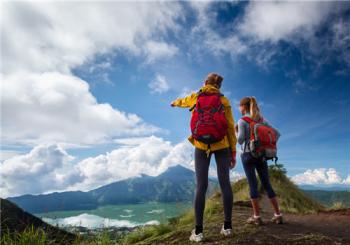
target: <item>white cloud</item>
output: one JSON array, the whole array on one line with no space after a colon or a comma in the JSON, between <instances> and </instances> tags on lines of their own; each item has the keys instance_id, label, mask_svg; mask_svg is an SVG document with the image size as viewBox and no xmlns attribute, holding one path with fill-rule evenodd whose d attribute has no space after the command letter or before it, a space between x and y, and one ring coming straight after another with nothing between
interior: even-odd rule
<instances>
[{"instance_id":1,"label":"white cloud","mask_svg":"<svg viewBox=\"0 0 350 245\"><path fill-rule=\"evenodd\" d=\"M129 114L114 108L109 104L100 104L90 92L88 84L83 80L73 75L71 70L85 64L91 64L91 72L97 69L109 69L111 65L109 62L98 65L92 64L96 55L113 55L119 52L142 56L146 54L149 61L171 56L177 49L174 45L152 41L154 37L158 41L162 35L167 35L168 31L176 31L178 27L176 21L182 14L179 3L161 2L148 3L136 2L131 3L121 2L87 2L83 3L63 2L4 2L2 6L1 37L2 35L1 52L2 65L1 70L2 81L1 88L3 97L2 106L2 119L4 144L40 144L44 143L87 144L92 144L104 142L116 136L122 136L151 134L159 130L156 126L145 124L141 118L134 114ZM156 90L162 92L168 90L168 85L162 79ZM109 77L104 75L101 79L110 82Z\"/></svg>"},{"instance_id":2,"label":"white cloud","mask_svg":"<svg viewBox=\"0 0 350 245\"><path fill-rule=\"evenodd\" d=\"M57 145L41 145L32 149L29 153L13 157L1 163L0 168L0 174L1 178L0 187L2 197L12 196L30 193L36 194L56 190L63 189L76 182L81 181L81 177L76 169L70 162L74 159L67 152Z\"/></svg>"},{"instance_id":3,"label":"white cloud","mask_svg":"<svg viewBox=\"0 0 350 245\"><path fill-rule=\"evenodd\" d=\"M261 2L253 1L246 7L244 16L242 22L239 27L239 29L243 35L248 35L263 41L270 41L275 42L283 39L287 39L291 38L293 34L306 35L313 35L316 26L326 19L327 15L335 11L334 4L327 2L295 2L281 1Z\"/></svg>"},{"instance_id":4,"label":"white cloud","mask_svg":"<svg viewBox=\"0 0 350 245\"><path fill-rule=\"evenodd\" d=\"M180 164L190 169L194 170L193 154L193 146L186 140L175 145L158 137L150 136L150 137L124 141L120 140L118 144L127 143L110 152L94 157L90 157L76 163L73 161L73 157L69 155L63 150L61 146L53 145L41 145L36 147L29 153L13 157L1 163L0 168L1 183L0 188L2 197L26 194L30 193L35 194L54 191L77 190L81 190L86 191L109 183L128 178L139 176L141 173L155 176L165 171L168 167Z\"/></svg>"},{"instance_id":5,"label":"white cloud","mask_svg":"<svg viewBox=\"0 0 350 245\"><path fill-rule=\"evenodd\" d=\"M303 173L293 176L292 179L297 185L304 184L316 185L319 184L323 185L342 184L350 184L350 176L343 180L340 176L338 172L333 168L325 169L327 168L318 168L320 169L315 169L313 170L309 169Z\"/></svg>"},{"instance_id":6,"label":"white cloud","mask_svg":"<svg viewBox=\"0 0 350 245\"><path fill-rule=\"evenodd\" d=\"M196 23L192 29L189 38L189 43L191 46L191 53L196 54L200 58L203 53L218 56L229 54L233 60L243 56L254 62L262 68L266 70L275 65L274 62L276 56L281 55L282 47L277 44L282 40L291 44L302 51L303 58L308 59L314 63L316 67L326 63L332 58L336 58L341 62L346 62L349 66L350 62L350 55L346 45L349 39L349 28L345 28L349 25L349 18L342 16L349 8L348 3L333 1L334 2L298 1L251 1L245 7L243 15L239 15L232 21L231 25L222 25L222 23L216 21L218 13L213 10L213 2L207 1L205 2L191 2L190 6L195 11L197 19ZM320 29L325 22L330 29L325 31ZM217 25L221 31L216 30ZM196 40L204 40L199 43ZM346 72L342 70L340 72Z\"/></svg>"},{"instance_id":7,"label":"white cloud","mask_svg":"<svg viewBox=\"0 0 350 245\"><path fill-rule=\"evenodd\" d=\"M235 182L241 179L245 178L245 175L241 173L236 171L232 171L230 175L230 177L231 181Z\"/></svg>"},{"instance_id":8,"label":"white cloud","mask_svg":"<svg viewBox=\"0 0 350 245\"><path fill-rule=\"evenodd\" d=\"M170 58L175 55L178 51L178 48L174 45L163 42L150 41L146 43L145 48L145 52L147 57L146 60L147 63L152 63L159 59Z\"/></svg>"},{"instance_id":9,"label":"white cloud","mask_svg":"<svg viewBox=\"0 0 350 245\"><path fill-rule=\"evenodd\" d=\"M20 155L21 152L20 151L10 150L0 150L0 162L4 161L10 158Z\"/></svg>"},{"instance_id":10,"label":"white cloud","mask_svg":"<svg viewBox=\"0 0 350 245\"><path fill-rule=\"evenodd\" d=\"M155 78L155 79L152 80L148 85L151 90L151 93L162 93L166 92L170 89L170 85L168 83L166 79L163 75L157 74Z\"/></svg>"},{"instance_id":11,"label":"white cloud","mask_svg":"<svg viewBox=\"0 0 350 245\"><path fill-rule=\"evenodd\" d=\"M343 183L346 184L350 185L350 175L345 179L344 178Z\"/></svg>"},{"instance_id":12,"label":"white cloud","mask_svg":"<svg viewBox=\"0 0 350 245\"><path fill-rule=\"evenodd\" d=\"M169 141L165 141L161 138L151 136L136 144L130 144L130 142L126 145L105 154L103 154L93 158L88 158L78 163L79 170L84 177L84 181L73 188L83 189L85 190L111 182L135 176L137 176L142 173L155 176L166 170L170 166L180 164L193 170L192 155L192 147L189 142L186 141L173 145Z\"/></svg>"},{"instance_id":13,"label":"white cloud","mask_svg":"<svg viewBox=\"0 0 350 245\"><path fill-rule=\"evenodd\" d=\"M14 144L18 143L27 144L58 143L81 144L96 144L105 142L117 136L148 135L161 130L153 125L146 124L141 118L134 114L122 112L114 108L109 104L101 104L97 102L95 97L90 93L88 83L75 76L56 73L44 73L40 74L26 73L18 73L14 75L3 75L1 86L2 94L2 131L3 143Z\"/></svg>"},{"instance_id":14,"label":"white cloud","mask_svg":"<svg viewBox=\"0 0 350 245\"><path fill-rule=\"evenodd\" d=\"M182 16L182 11L179 11L180 5L174 2L134 2L130 3L124 2L86 2L82 3L66 2L50 2L46 3L40 2L3 2L1 34L2 38L2 72L9 72L23 70L41 72L53 71L58 72L70 72L71 68L77 67L90 60L97 54L104 54L114 51L125 50L132 54L141 54L145 41L149 41L157 35L165 34L169 30L177 30L176 20ZM165 47L175 48L164 43L160 45L162 52L157 52L153 46L151 53L156 56L163 52L164 54ZM150 49L146 47L146 52Z\"/></svg>"},{"instance_id":15,"label":"white cloud","mask_svg":"<svg viewBox=\"0 0 350 245\"><path fill-rule=\"evenodd\" d=\"M84 213L76 216L72 216L64 218L53 219L44 217L43 220L53 225L57 225L61 227L70 226L81 226L91 228L117 227L136 227L134 226L144 225L159 224L159 221L155 220L151 220L147 222L143 223L137 222L132 222L128 220L122 220L105 218L92 214Z\"/></svg>"}]
</instances>

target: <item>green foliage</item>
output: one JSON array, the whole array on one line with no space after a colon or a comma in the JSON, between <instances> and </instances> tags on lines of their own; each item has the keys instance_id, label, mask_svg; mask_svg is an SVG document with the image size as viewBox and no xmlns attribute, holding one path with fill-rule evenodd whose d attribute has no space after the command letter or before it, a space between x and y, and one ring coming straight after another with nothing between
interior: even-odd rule
<instances>
[{"instance_id":1,"label":"green foliage","mask_svg":"<svg viewBox=\"0 0 350 245\"><path fill-rule=\"evenodd\" d=\"M350 207L350 192L348 191L335 191L317 190L304 190L304 192L308 194L310 196L324 205L328 207L332 207L333 205L337 203L342 203L345 209L345 207Z\"/></svg>"},{"instance_id":2,"label":"green foliage","mask_svg":"<svg viewBox=\"0 0 350 245\"><path fill-rule=\"evenodd\" d=\"M97 239L97 245L110 245L115 244L115 242L111 240L109 233L106 231L104 231L98 235L96 241Z\"/></svg>"},{"instance_id":3,"label":"green foliage","mask_svg":"<svg viewBox=\"0 0 350 245\"><path fill-rule=\"evenodd\" d=\"M249 201L250 199L249 190L249 186L246 178L245 178L235 182L232 186L232 187L234 194L234 201Z\"/></svg>"},{"instance_id":4,"label":"green foliage","mask_svg":"<svg viewBox=\"0 0 350 245\"><path fill-rule=\"evenodd\" d=\"M171 231L171 227L165 224L161 224L159 225L143 226L132 232L123 237L119 242L122 244L132 244L136 243L140 241L143 241L150 238L160 236L167 233Z\"/></svg>"},{"instance_id":5,"label":"green foliage","mask_svg":"<svg viewBox=\"0 0 350 245\"><path fill-rule=\"evenodd\" d=\"M277 163L273 165L269 165L269 175L274 177L278 177L285 176L287 174L287 170L285 169L283 164L277 164Z\"/></svg>"},{"instance_id":6,"label":"green foliage","mask_svg":"<svg viewBox=\"0 0 350 245\"><path fill-rule=\"evenodd\" d=\"M278 197L279 203L280 203L280 207L283 212L296 213L314 213L324 209L324 207L308 196L295 185L286 175L287 172L283 165L284 164L277 164L275 165L269 165L269 171L270 181Z\"/></svg>"},{"instance_id":7,"label":"green foliage","mask_svg":"<svg viewBox=\"0 0 350 245\"><path fill-rule=\"evenodd\" d=\"M11 234L7 231L2 234L1 240L1 244L27 245L29 244L34 245L44 245L48 243L49 243L45 231L41 229L36 229L32 226L27 228L22 232L20 233Z\"/></svg>"},{"instance_id":8,"label":"green foliage","mask_svg":"<svg viewBox=\"0 0 350 245\"><path fill-rule=\"evenodd\" d=\"M339 210L347 208L346 204L345 206L344 203L340 202L337 202L333 203L333 204L330 208L330 210Z\"/></svg>"}]
</instances>

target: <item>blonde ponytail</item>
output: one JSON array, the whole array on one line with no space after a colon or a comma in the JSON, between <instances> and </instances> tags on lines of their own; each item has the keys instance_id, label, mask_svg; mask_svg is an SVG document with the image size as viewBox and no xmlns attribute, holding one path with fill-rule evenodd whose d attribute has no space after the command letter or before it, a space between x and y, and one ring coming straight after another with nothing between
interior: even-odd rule
<instances>
[{"instance_id":1,"label":"blonde ponytail","mask_svg":"<svg viewBox=\"0 0 350 245\"><path fill-rule=\"evenodd\" d=\"M261 116L260 114L260 110L257 103L256 98L253 96L251 96L250 99L249 107L250 115L253 120L257 121L259 120Z\"/></svg>"}]
</instances>

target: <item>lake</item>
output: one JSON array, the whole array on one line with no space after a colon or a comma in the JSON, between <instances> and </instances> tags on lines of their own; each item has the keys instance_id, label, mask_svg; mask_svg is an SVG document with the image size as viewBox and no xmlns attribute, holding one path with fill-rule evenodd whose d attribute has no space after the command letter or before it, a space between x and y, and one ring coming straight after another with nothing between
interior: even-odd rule
<instances>
[{"instance_id":1,"label":"lake","mask_svg":"<svg viewBox=\"0 0 350 245\"><path fill-rule=\"evenodd\" d=\"M46 222L53 225L62 227L75 226L80 226L92 229L94 228L113 227L134 227L140 225L166 223L169 218L178 216L192 208L192 202L162 203L153 202L151 203L120 205L111 205L98 207L97 209L91 210L60 211L44 213L37 213L36 216L42 219Z\"/></svg>"}]
</instances>

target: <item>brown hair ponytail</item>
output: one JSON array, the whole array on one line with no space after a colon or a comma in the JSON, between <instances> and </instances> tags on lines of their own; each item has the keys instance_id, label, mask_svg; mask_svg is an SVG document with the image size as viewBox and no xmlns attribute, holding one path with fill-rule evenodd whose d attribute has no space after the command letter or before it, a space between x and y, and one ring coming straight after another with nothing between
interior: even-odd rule
<instances>
[{"instance_id":1,"label":"brown hair ponytail","mask_svg":"<svg viewBox=\"0 0 350 245\"><path fill-rule=\"evenodd\" d=\"M253 120L259 120L261 116L260 115L260 110L257 103L256 99L253 95L251 98L250 96L250 109L249 107L250 114Z\"/></svg>"},{"instance_id":2,"label":"brown hair ponytail","mask_svg":"<svg viewBox=\"0 0 350 245\"><path fill-rule=\"evenodd\" d=\"M250 113L250 115L253 120L258 121L261 117L259 106L258 106L256 98L253 96L249 97L245 97L241 99L240 104L240 105L245 107L246 111Z\"/></svg>"}]
</instances>

